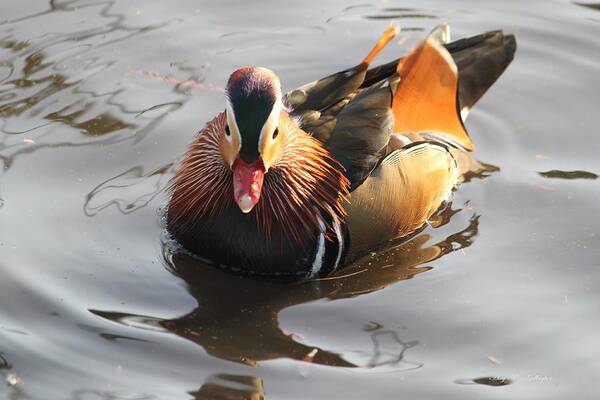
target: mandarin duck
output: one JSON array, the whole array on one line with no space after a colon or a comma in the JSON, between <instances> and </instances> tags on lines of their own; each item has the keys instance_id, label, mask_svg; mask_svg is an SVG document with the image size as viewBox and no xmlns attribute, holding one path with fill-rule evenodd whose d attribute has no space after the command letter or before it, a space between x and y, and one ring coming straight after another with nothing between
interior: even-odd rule
<instances>
[{"instance_id":1,"label":"mandarin duck","mask_svg":"<svg viewBox=\"0 0 600 400\"><path fill-rule=\"evenodd\" d=\"M270 279L303 280L326 275L382 247L391 240L406 237L420 229L449 198L464 170L461 159L475 148L463 124L467 113L512 61L516 48L515 36L496 31L450 42L448 25L436 27L423 42L404 57L373 68L369 66L375 57L398 32L391 25L360 64L282 94L279 76L263 67L244 67L232 72L225 89L225 110L208 122L191 144L170 184L171 195L166 214L168 232L187 252L231 272Z\"/></svg>"}]
</instances>

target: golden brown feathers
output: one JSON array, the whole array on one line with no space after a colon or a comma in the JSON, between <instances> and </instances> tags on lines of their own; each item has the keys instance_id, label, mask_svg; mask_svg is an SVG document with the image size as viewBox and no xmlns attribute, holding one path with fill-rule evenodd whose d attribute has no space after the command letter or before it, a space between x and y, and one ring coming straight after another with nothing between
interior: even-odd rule
<instances>
[{"instance_id":1,"label":"golden brown feathers","mask_svg":"<svg viewBox=\"0 0 600 400\"><path fill-rule=\"evenodd\" d=\"M342 202L348 197L349 183L338 164L320 142L299 128L286 113L282 112L279 128L283 150L278 161L265 175L260 202L247 216L253 218L267 240L274 234L285 236L301 244L310 240L316 231L331 231L328 221L342 221L346 215ZM169 208L169 216L172 221L184 225L186 221L214 217L224 212L241 212L233 202L233 191L232 172L221 156L220 143L223 139L226 123L225 113L221 113L205 126L187 152L170 186L172 196Z\"/></svg>"},{"instance_id":2,"label":"golden brown feathers","mask_svg":"<svg viewBox=\"0 0 600 400\"><path fill-rule=\"evenodd\" d=\"M221 154L221 141L225 131L226 121L226 113L222 112L209 122L199 134L186 153L180 167L170 185L172 196L169 206L169 215L175 222L185 219L207 218L217 215L233 203L232 175L229 167L225 164Z\"/></svg>"},{"instance_id":3,"label":"golden brown feathers","mask_svg":"<svg viewBox=\"0 0 600 400\"><path fill-rule=\"evenodd\" d=\"M321 215L330 215L328 219L341 221L347 216L341 203L349 194L349 182L341 171L341 166L330 155L320 142L300 129L286 114L282 113L279 126L283 151L278 163L265 176L265 183L263 189L263 199L258 203L256 216L259 226L268 236L273 227L278 226L284 227L288 234L298 242L303 242L305 237L315 231L321 231L323 222L315 211L319 210Z\"/></svg>"}]
</instances>

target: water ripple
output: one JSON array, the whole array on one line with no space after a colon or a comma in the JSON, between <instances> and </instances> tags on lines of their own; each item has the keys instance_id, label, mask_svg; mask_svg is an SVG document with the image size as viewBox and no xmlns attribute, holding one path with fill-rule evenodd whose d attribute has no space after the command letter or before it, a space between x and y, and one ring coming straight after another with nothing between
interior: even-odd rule
<instances>
[{"instance_id":1,"label":"water ripple","mask_svg":"<svg viewBox=\"0 0 600 400\"><path fill-rule=\"evenodd\" d=\"M144 173L143 168L139 166L134 167L120 174L101 183L88 193L83 207L85 215L90 216L94 216L111 205L115 205L121 214L129 214L145 206L161 192L167 184L169 178L173 173L174 163L172 162L148 173Z\"/></svg>"},{"instance_id":2,"label":"water ripple","mask_svg":"<svg viewBox=\"0 0 600 400\"><path fill-rule=\"evenodd\" d=\"M599 176L596 174L591 172L580 170L567 171L557 170L551 170L544 172L538 172L539 175L545 178L550 178L571 180L576 179L584 179L593 180L598 179Z\"/></svg>"}]
</instances>

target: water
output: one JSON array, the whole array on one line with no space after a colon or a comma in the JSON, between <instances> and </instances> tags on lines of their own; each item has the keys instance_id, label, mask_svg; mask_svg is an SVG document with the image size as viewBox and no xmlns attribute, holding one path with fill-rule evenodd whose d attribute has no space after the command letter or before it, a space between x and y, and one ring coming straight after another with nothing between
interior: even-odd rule
<instances>
[{"instance_id":1,"label":"water","mask_svg":"<svg viewBox=\"0 0 600 400\"><path fill-rule=\"evenodd\" d=\"M272 1L251 7L241 3L70 1L28 2L4 0L0 8L0 243L0 389L1 398L70 400L259 398L280 399L444 398L449 399L593 399L600 393L600 319L600 260L600 172L598 128L600 11L597 4L582 5L567 1L524 2L418 1L285 3ZM288 287L251 282L205 268L184 255L171 256L165 243L160 212L167 199L163 190L187 144L210 117L223 108L222 88L230 71L242 65L264 65L277 71L288 89L349 66L360 60L390 20L401 24L406 39L385 49L381 62L405 52L434 25L448 20L455 38L497 28L516 34L519 48L514 63L474 109L467 123L481 160L500 169L461 185L448 209L412 240L366 259L342 272L342 277Z\"/></svg>"}]
</instances>

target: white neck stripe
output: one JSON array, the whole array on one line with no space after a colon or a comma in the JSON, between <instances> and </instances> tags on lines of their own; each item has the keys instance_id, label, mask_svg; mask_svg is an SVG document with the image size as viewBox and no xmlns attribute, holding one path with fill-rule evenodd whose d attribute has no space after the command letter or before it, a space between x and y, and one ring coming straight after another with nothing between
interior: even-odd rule
<instances>
[{"instance_id":1,"label":"white neck stripe","mask_svg":"<svg viewBox=\"0 0 600 400\"><path fill-rule=\"evenodd\" d=\"M311 278L317 275L322 268L326 249L325 242L325 232L326 228L325 224L317 210L317 217L321 231L319 235L318 242L317 250L313 261L311 270L309 276Z\"/></svg>"}]
</instances>

